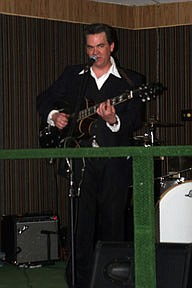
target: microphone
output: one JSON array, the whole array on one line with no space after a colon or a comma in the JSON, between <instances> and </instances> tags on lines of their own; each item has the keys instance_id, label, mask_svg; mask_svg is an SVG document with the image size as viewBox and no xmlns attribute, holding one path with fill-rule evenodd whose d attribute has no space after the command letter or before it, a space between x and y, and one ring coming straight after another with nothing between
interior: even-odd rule
<instances>
[{"instance_id":1,"label":"microphone","mask_svg":"<svg viewBox=\"0 0 192 288\"><path fill-rule=\"evenodd\" d=\"M96 55L92 55L91 57L90 55L88 62L85 64L84 71L87 72L93 64L93 63L97 61L97 56Z\"/></svg>"}]
</instances>

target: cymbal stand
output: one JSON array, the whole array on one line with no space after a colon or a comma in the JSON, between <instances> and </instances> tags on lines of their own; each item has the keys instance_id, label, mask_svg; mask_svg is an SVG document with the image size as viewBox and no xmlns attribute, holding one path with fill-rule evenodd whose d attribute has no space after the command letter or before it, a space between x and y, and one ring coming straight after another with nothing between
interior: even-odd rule
<instances>
[{"instance_id":1,"label":"cymbal stand","mask_svg":"<svg viewBox=\"0 0 192 288\"><path fill-rule=\"evenodd\" d=\"M165 178L169 178L171 176L178 175L178 173L182 173L190 171L192 171L192 167L189 167L189 168L182 170L176 172L172 174L168 174L155 178L155 180L164 180Z\"/></svg>"},{"instance_id":2,"label":"cymbal stand","mask_svg":"<svg viewBox=\"0 0 192 288\"><path fill-rule=\"evenodd\" d=\"M155 134L156 130L155 132L155 127L153 122L150 122L150 125L146 133L145 132L145 136L148 136L150 140L150 146L154 146L155 140Z\"/></svg>"},{"instance_id":3,"label":"cymbal stand","mask_svg":"<svg viewBox=\"0 0 192 288\"><path fill-rule=\"evenodd\" d=\"M152 122L150 129L149 128L150 134L151 144L153 147L155 140L155 128Z\"/></svg>"}]
</instances>

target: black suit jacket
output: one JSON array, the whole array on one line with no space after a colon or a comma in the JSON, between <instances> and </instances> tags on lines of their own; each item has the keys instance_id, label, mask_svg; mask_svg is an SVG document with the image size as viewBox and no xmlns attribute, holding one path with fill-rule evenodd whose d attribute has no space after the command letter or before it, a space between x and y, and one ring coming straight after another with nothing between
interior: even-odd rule
<instances>
[{"instance_id":1,"label":"black suit jacket","mask_svg":"<svg viewBox=\"0 0 192 288\"><path fill-rule=\"evenodd\" d=\"M73 66L67 66L63 73L55 83L37 98L37 108L43 120L46 121L48 115L51 110L64 108L64 111L70 114L74 113L75 110L79 111L85 108L86 103L85 99L92 103L100 103L108 99L110 99L122 94L123 92L131 90L137 87L144 82L144 78L142 75L130 70L123 70L131 81L127 81L124 77L118 78L111 74L100 90L99 91L94 79L89 72L82 74L78 74L83 70L83 65L75 65ZM100 146L125 146L130 145L130 140L134 131L141 127L144 107L141 99L136 96L133 99L126 101L116 106L116 114L120 117L121 125L119 132L113 132L107 127L105 122L99 116L94 128L94 133L96 136L97 141Z\"/></svg>"}]
</instances>

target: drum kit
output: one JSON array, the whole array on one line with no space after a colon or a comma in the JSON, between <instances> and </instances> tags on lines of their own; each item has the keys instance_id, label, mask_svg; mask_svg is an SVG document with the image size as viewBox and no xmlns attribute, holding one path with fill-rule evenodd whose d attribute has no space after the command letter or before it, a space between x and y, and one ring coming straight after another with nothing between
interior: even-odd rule
<instances>
[{"instance_id":1,"label":"drum kit","mask_svg":"<svg viewBox=\"0 0 192 288\"><path fill-rule=\"evenodd\" d=\"M189 167L192 163L191 157L189 157L188 166L178 171L174 172L169 172L168 174L158 177L154 177L155 183L159 182L154 188L159 190L154 192L158 194L158 198L155 205L156 218L156 239L158 242L175 243L192 243L192 179L189 174L192 172L192 167ZM156 128L161 127L178 127L183 126L183 124L177 123L163 123L156 121L149 121L145 126L146 130L143 136L135 136L134 139L135 146L142 146L147 147L152 146L161 145L161 142L157 139L156 134ZM188 174L190 178L183 177L181 176Z\"/></svg>"},{"instance_id":2,"label":"drum kit","mask_svg":"<svg viewBox=\"0 0 192 288\"><path fill-rule=\"evenodd\" d=\"M144 135L140 136L137 136L133 137L133 145L138 146L142 146L146 147L153 146L159 146L162 142L157 138L156 133L157 128L181 127L185 125L182 123L164 123L157 120L154 120L152 117L144 126L145 130Z\"/></svg>"},{"instance_id":3,"label":"drum kit","mask_svg":"<svg viewBox=\"0 0 192 288\"><path fill-rule=\"evenodd\" d=\"M192 243L192 188L192 180L188 180L183 177L173 180L167 180L163 176L160 182L162 188L159 200L156 205L156 216L157 224L156 222L157 230L157 237L158 241L162 242L166 242L187 243ZM192 168L188 168L188 171L192 169Z\"/></svg>"}]
</instances>

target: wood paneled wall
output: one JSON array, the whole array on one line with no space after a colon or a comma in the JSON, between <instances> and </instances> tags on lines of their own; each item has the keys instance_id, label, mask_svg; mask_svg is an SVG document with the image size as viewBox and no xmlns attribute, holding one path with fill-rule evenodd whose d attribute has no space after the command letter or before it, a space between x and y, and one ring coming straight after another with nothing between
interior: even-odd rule
<instances>
[{"instance_id":1,"label":"wood paneled wall","mask_svg":"<svg viewBox=\"0 0 192 288\"><path fill-rule=\"evenodd\" d=\"M32 17L36 17L81 23L104 22L116 27L135 29L141 29L181 25L188 25L192 23L192 2L183 1L183 3L176 3L146 6L127 6L94 2L90 0L46 0L8 0L4 1L0 0L0 13L12 14Z\"/></svg>"}]
</instances>

